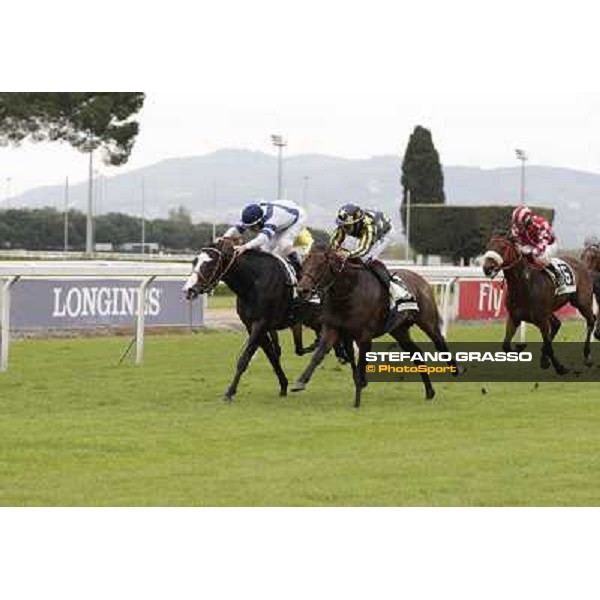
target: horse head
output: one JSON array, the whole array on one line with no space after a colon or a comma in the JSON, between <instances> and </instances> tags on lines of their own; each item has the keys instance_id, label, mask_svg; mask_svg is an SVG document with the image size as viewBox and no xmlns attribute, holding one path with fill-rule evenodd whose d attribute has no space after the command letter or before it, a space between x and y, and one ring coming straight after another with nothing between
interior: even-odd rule
<instances>
[{"instance_id":1,"label":"horse head","mask_svg":"<svg viewBox=\"0 0 600 600\"><path fill-rule=\"evenodd\" d=\"M202 294L212 291L216 286L235 260L234 243L230 238L221 238L203 248L202 247L199 253L192 262L192 272L183 286L183 291L186 299L191 300Z\"/></svg>"},{"instance_id":2,"label":"horse head","mask_svg":"<svg viewBox=\"0 0 600 600\"><path fill-rule=\"evenodd\" d=\"M600 242L595 237L591 240L586 240L584 249L581 255L581 259L585 266L588 270L600 272Z\"/></svg>"},{"instance_id":3,"label":"horse head","mask_svg":"<svg viewBox=\"0 0 600 600\"><path fill-rule=\"evenodd\" d=\"M337 252L328 245L321 244L313 247L305 259L302 265L301 275L297 290L300 297L306 299L314 292L325 291L332 286L336 278L344 269L347 259L343 254Z\"/></svg>"},{"instance_id":4,"label":"horse head","mask_svg":"<svg viewBox=\"0 0 600 600\"><path fill-rule=\"evenodd\" d=\"M502 270L511 268L520 260L521 254L516 245L514 240L507 235L494 235L487 244L485 252L483 256L483 269L485 276L493 279Z\"/></svg>"}]
</instances>

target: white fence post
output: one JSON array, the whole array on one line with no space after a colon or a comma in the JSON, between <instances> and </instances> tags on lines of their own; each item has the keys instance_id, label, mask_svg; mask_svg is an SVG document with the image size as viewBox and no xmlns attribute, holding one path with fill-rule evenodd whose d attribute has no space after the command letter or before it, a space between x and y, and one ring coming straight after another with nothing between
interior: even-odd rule
<instances>
[{"instance_id":1,"label":"white fence post","mask_svg":"<svg viewBox=\"0 0 600 600\"><path fill-rule=\"evenodd\" d=\"M146 291L149 285L157 276L151 276L144 279L139 288L136 324L136 357L135 364L139 365L143 363L144 341L145 310L146 304Z\"/></svg>"},{"instance_id":2,"label":"white fence post","mask_svg":"<svg viewBox=\"0 0 600 600\"><path fill-rule=\"evenodd\" d=\"M10 294L12 286L19 280L19 276L14 276L5 281L2 287L0 302L1 302L1 330L0 371L5 372L8 368L8 364L10 337Z\"/></svg>"}]
</instances>

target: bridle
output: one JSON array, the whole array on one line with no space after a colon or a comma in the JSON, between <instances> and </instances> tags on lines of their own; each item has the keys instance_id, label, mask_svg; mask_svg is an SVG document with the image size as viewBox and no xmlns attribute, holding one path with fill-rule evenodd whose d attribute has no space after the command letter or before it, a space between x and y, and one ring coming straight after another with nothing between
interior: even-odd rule
<instances>
[{"instance_id":1,"label":"bridle","mask_svg":"<svg viewBox=\"0 0 600 600\"><path fill-rule=\"evenodd\" d=\"M331 280L324 285L321 284L322 276L317 280L314 275L308 272L303 273L303 276L310 280L314 291L320 294L324 294L332 288L336 281L338 276L344 271L347 266L355 266L351 263L348 263L348 254L342 255L324 249L322 252L325 258L323 270L324 270L324 274L331 271L332 275ZM336 264L339 264L339 268L336 269ZM334 255L338 260L333 259Z\"/></svg>"},{"instance_id":2,"label":"bridle","mask_svg":"<svg viewBox=\"0 0 600 600\"><path fill-rule=\"evenodd\" d=\"M588 244L584 249L581 257L583 261L588 257L591 259L589 263L594 270L600 270L600 244Z\"/></svg>"},{"instance_id":3,"label":"bridle","mask_svg":"<svg viewBox=\"0 0 600 600\"><path fill-rule=\"evenodd\" d=\"M205 247L200 249L199 254L205 253L210 255L210 252L217 253L217 261L218 261L208 277L206 277L202 274L201 269L194 270L198 277L198 283L195 285L199 285L203 291L202 293L209 293L215 288L234 263L236 259L236 254L232 253L228 263L223 267L223 266L228 259L223 251L214 247Z\"/></svg>"},{"instance_id":4,"label":"bridle","mask_svg":"<svg viewBox=\"0 0 600 600\"><path fill-rule=\"evenodd\" d=\"M490 243L498 243L502 248L502 255L500 255L502 259L502 263L498 266L498 270L509 270L516 266L520 262L523 257L522 253L514 244L511 240L502 236L491 237ZM499 255L497 252L488 250L484 255L484 257L494 258L495 256ZM511 261L507 256L514 255L514 260Z\"/></svg>"}]
</instances>

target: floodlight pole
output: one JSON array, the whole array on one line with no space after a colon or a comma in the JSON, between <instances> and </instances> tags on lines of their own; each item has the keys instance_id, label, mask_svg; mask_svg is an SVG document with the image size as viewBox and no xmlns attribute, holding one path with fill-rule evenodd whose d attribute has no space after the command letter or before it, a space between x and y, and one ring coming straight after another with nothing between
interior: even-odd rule
<instances>
[{"instance_id":1,"label":"floodlight pole","mask_svg":"<svg viewBox=\"0 0 600 600\"><path fill-rule=\"evenodd\" d=\"M67 253L69 244L69 179L67 175L65 182L64 205L64 252Z\"/></svg>"},{"instance_id":2,"label":"floodlight pole","mask_svg":"<svg viewBox=\"0 0 600 600\"><path fill-rule=\"evenodd\" d=\"M88 202L86 224L86 255L91 256L93 252L93 150L90 148L89 155L88 191Z\"/></svg>"},{"instance_id":3,"label":"floodlight pole","mask_svg":"<svg viewBox=\"0 0 600 600\"><path fill-rule=\"evenodd\" d=\"M410 262L410 223L411 201L411 194L410 189L406 189L406 237L405 260Z\"/></svg>"},{"instance_id":4,"label":"floodlight pole","mask_svg":"<svg viewBox=\"0 0 600 600\"><path fill-rule=\"evenodd\" d=\"M278 150L278 178L277 199L281 199L283 195L283 148L287 146L287 142L282 135L276 134L272 134L271 139L273 144Z\"/></svg>"},{"instance_id":5,"label":"floodlight pole","mask_svg":"<svg viewBox=\"0 0 600 600\"><path fill-rule=\"evenodd\" d=\"M528 159L527 155L525 151L521 149L516 149L515 151L517 159L521 161L521 177L520 196L520 200L519 204L524 206L525 202L525 164Z\"/></svg>"}]
</instances>

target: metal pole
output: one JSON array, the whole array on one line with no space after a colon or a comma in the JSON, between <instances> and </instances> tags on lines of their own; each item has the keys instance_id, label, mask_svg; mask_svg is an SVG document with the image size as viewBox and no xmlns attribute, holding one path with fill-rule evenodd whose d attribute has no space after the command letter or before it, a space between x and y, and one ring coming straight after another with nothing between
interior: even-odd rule
<instances>
[{"instance_id":1,"label":"metal pole","mask_svg":"<svg viewBox=\"0 0 600 600\"><path fill-rule=\"evenodd\" d=\"M282 145L279 145L278 162L278 194L277 199L281 199L283 195L282 167L283 147Z\"/></svg>"},{"instance_id":2,"label":"metal pole","mask_svg":"<svg viewBox=\"0 0 600 600\"><path fill-rule=\"evenodd\" d=\"M6 209L10 209L11 195L11 184L12 178L7 176L6 181Z\"/></svg>"},{"instance_id":3,"label":"metal pole","mask_svg":"<svg viewBox=\"0 0 600 600\"><path fill-rule=\"evenodd\" d=\"M278 147L278 181L277 198L281 199L283 195L283 148L287 145L287 141L280 135L271 135L271 139L274 146Z\"/></svg>"},{"instance_id":4,"label":"metal pole","mask_svg":"<svg viewBox=\"0 0 600 600\"><path fill-rule=\"evenodd\" d=\"M528 159L526 152L522 149L516 149L515 151L517 159L521 161L521 179L520 200L519 204L524 206L525 202L525 163Z\"/></svg>"},{"instance_id":5,"label":"metal pole","mask_svg":"<svg viewBox=\"0 0 600 600\"><path fill-rule=\"evenodd\" d=\"M64 252L67 253L69 244L69 179L67 175L65 182L64 208Z\"/></svg>"},{"instance_id":6,"label":"metal pole","mask_svg":"<svg viewBox=\"0 0 600 600\"><path fill-rule=\"evenodd\" d=\"M86 226L86 253L89 257L93 252L93 150L90 150L89 155L88 199Z\"/></svg>"},{"instance_id":7,"label":"metal pole","mask_svg":"<svg viewBox=\"0 0 600 600\"><path fill-rule=\"evenodd\" d=\"M521 205L525 205L525 158L520 159L522 163L521 174Z\"/></svg>"},{"instance_id":8,"label":"metal pole","mask_svg":"<svg viewBox=\"0 0 600 600\"><path fill-rule=\"evenodd\" d=\"M5 281L2 287L0 300L1 304L1 319L0 362L0 371L5 372L8 368L8 364L10 337L10 304L11 294L10 294L12 286L19 280L19 276L14 276Z\"/></svg>"},{"instance_id":9,"label":"metal pole","mask_svg":"<svg viewBox=\"0 0 600 600\"><path fill-rule=\"evenodd\" d=\"M307 208L308 192L308 188L310 177L308 176L304 176L303 179L303 183L304 183L303 187L302 204L305 209Z\"/></svg>"},{"instance_id":10,"label":"metal pole","mask_svg":"<svg viewBox=\"0 0 600 600\"><path fill-rule=\"evenodd\" d=\"M217 209L217 186L216 182L213 182L212 192L213 200L213 208L212 231L212 240L214 241L216 238L216 231Z\"/></svg>"},{"instance_id":11,"label":"metal pole","mask_svg":"<svg viewBox=\"0 0 600 600\"><path fill-rule=\"evenodd\" d=\"M406 199L406 239L405 260L408 261L410 260L410 220L411 198L411 194L410 189L407 190Z\"/></svg>"},{"instance_id":12,"label":"metal pole","mask_svg":"<svg viewBox=\"0 0 600 600\"><path fill-rule=\"evenodd\" d=\"M145 185L144 178L142 175L141 184L141 202L142 206L141 211L142 215L141 232L141 249L142 259L144 258L145 250Z\"/></svg>"},{"instance_id":13,"label":"metal pole","mask_svg":"<svg viewBox=\"0 0 600 600\"><path fill-rule=\"evenodd\" d=\"M136 325L136 357L135 364L139 365L143 364L144 340L145 310L146 302L146 291L148 287L154 280L156 276L152 276L145 279L140 285L138 293Z\"/></svg>"}]
</instances>

